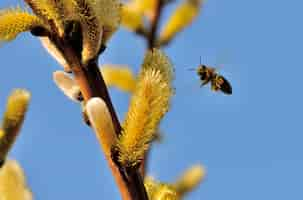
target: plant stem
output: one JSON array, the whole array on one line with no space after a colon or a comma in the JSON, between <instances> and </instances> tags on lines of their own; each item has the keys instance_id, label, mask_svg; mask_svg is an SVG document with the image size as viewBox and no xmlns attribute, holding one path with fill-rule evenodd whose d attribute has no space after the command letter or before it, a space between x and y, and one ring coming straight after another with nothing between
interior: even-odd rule
<instances>
[{"instance_id":1,"label":"plant stem","mask_svg":"<svg viewBox=\"0 0 303 200\"><path fill-rule=\"evenodd\" d=\"M121 127L114 109L110 98L104 81L96 62L91 62L86 68L80 67L72 68L76 80L86 101L93 97L101 97L106 103L111 114L116 134L119 135L121 131ZM124 200L148 200L147 195L143 183L142 178L135 168L127 174L123 176L123 170L119 169L118 167L111 158L107 158L112 171L113 172L121 193Z\"/></svg>"},{"instance_id":2,"label":"plant stem","mask_svg":"<svg viewBox=\"0 0 303 200\"><path fill-rule=\"evenodd\" d=\"M75 80L79 86L82 93L85 101L87 101L91 98L95 97L99 97L103 99L107 106L111 115L116 134L119 135L121 132L121 126L113 106L105 83L101 73L97 64L97 59L89 62L87 66L83 66L80 61L77 55L67 42L61 39L50 35L50 39L52 40L65 56L66 59L69 64L74 75ZM137 169L126 171L117 165L115 161L111 158L106 157L108 164L110 168L115 179L119 189L123 200L148 200L148 198L141 175L139 174Z\"/></svg>"},{"instance_id":3,"label":"plant stem","mask_svg":"<svg viewBox=\"0 0 303 200\"><path fill-rule=\"evenodd\" d=\"M121 126L119 122L118 118L113 106L105 83L97 64L97 58L88 63L86 66L83 66L81 60L81 55L77 54L75 50L71 44L63 38L59 37L58 31L52 20L49 20L49 23L53 32L46 31L45 35L49 37L49 38L61 52L64 56L70 67L74 75L75 80L79 86L85 101L87 101L91 98L95 97L99 97L103 99L107 106L111 115L112 120L115 132L118 136L121 132ZM107 155L106 157L107 161L110 168L119 188L123 200L148 200L148 198L144 185L143 181L138 169L134 168L127 171L120 166L118 166L116 161L113 159L113 155L110 159ZM32 8L33 12L39 16L37 9L31 0L25 0L26 3Z\"/></svg>"},{"instance_id":4,"label":"plant stem","mask_svg":"<svg viewBox=\"0 0 303 200\"><path fill-rule=\"evenodd\" d=\"M112 118L112 119L116 134L119 135L121 131L121 127L117 116L113 106L109 95L106 87L101 87L106 85L105 84L105 83L96 62L92 62L85 68L74 68L73 72L75 76L76 81L77 81L80 86L81 90L82 93L85 100L86 101L93 97L101 97L106 103Z\"/></svg>"},{"instance_id":5,"label":"plant stem","mask_svg":"<svg viewBox=\"0 0 303 200\"><path fill-rule=\"evenodd\" d=\"M154 14L152 19L151 20L151 27L149 37L147 41L148 49L151 49L155 47L157 36L158 29L161 16L163 7L164 7L165 3L165 1L163 0L157 0L157 5L156 5Z\"/></svg>"}]
</instances>

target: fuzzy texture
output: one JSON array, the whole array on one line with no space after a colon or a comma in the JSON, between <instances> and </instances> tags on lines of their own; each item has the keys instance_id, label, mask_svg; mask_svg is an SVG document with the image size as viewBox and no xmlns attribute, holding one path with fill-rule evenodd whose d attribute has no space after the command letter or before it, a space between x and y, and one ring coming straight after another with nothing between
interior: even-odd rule
<instances>
[{"instance_id":1,"label":"fuzzy texture","mask_svg":"<svg viewBox=\"0 0 303 200\"><path fill-rule=\"evenodd\" d=\"M62 71L55 71L53 74L53 79L57 86L67 97L76 102L79 102L82 98L81 92L79 87L75 81L66 73Z\"/></svg>"},{"instance_id":2,"label":"fuzzy texture","mask_svg":"<svg viewBox=\"0 0 303 200\"><path fill-rule=\"evenodd\" d=\"M100 23L96 13L96 10L94 6L94 1L96 0L91 1L81 0L67 0L70 6L71 12L72 13L76 13L74 14L77 20L79 20L82 26L83 38L82 63L86 63L91 59L95 58L97 55L99 51L101 45L103 30Z\"/></svg>"},{"instance_id":3,"label":"fuzzy texture","mask_svg":"<svg viewBox=\"0 0 303 200\"><path fill-rule=\"evenodd\" d=\"M98 55L100 48L101 44L105 45L114 32L118 29L121 19L121 3L117 0L67 0L69 5L70 13L75 13L72 18L79 20L82 26L83 36L83 41L82 60L85 65L89 60L94 58Z\"/></svg>"},{"instance_id":4,"label":"fuzzy texture","mask_svg":"<svg viewBox=\"0 0 303 200\"><path fill-rule=\"evenodd\" d=\"M147 53L143 62L142 67L143 70L148 69L155 69L159 70L165 81L171 83L172 80L173 82L174 76L174 69L172 66L172 64L167 56L162 51L157 49L153 49ZM169 89L173 89L172 87Z\"/></svg>"},{"instance_id":5,"label":"fuzzy texture","mask_svg":"<svg viewBox=\"0 0 303 200\"><path fill-rule=\"evenodd\" d=\"M181 199L179 194L176 192L174 187L169 184L165 183L161 183L157 181L150 177L146 177L144 181L144 184L148 194L149 199L152 200L177 200Z\"/></svg>"},{"instance_id":6,"label":"fuzzy texture","mask_svg":"<svg viewBox=\"0 0 303 200\"><path fill-rule=\"evenodd\" d=\"M42 26L42 22L37 16L33 15L22 9L17 7L17 8L6 9L0 11L0 41L9 41L15 39L19 33L20 34L22 32L29 31L34 27L38 26Z\"/></svg>"},{"instance_id":7,"label":"fuzzy texture","mask_svg":"<svg viewBox=\"0 0 303 200\"><path fill-rule=\"evenodd\" d=\"M47 8L49 13L50 11L52 14L49 19L53 20L53 22L55 25L57 29L59 36L61 36L61 38L64 34L64 28L66 20L66 11L65 6L64 4L65 0L39 0L39 3L41 4L40 2L45 2L45 5L49 4Z\"/></svg>"},{"instance_id":8,"label":"fuzzy texture","mask_svg":"<svg viewBox=\"0 0 303 200\"><path fill-rule=\"evenodd\" d=\"M123 91L132 93L134 91L136 84L136 79L133 73L129 68L125 66L113 65L103 65L100 69L103 76L105 82L108 87L116 87L119 89Z\"/></svg>"},{"instance_id":9,"label":"fuzzy texture","mask_svg":"<svg viewBox=\"0 0 303 200\"><path fill-rule=\"evenodd\" d=\"M45 24L49 24L53 30L51 31L56 31L60 35L58 36L63 36L64 32L64 26L66 17L65 14L66 10L65 9L64 1L62 0L31 0L27 2L37 16L44 20Z\"/></svg>"},{"instance_id":10,"label":"fuzzy texture","mask_svg":"<svg viewBox=\"0 0 303 200\"><path fill-rule=\"evenodd\" d=\"M65 0L47 0L50 2L51 6L54 11L54 14L56 11L56 18L54 18L54 22L57 28L59 35L59 36L63 37L64 33L65 26L67 17L66 11Z\"/></svg>"},{"instance_id":11,"label":"fuzzy texture","mask_svg":"<svg viewBox=\"0 0 303 200\"><path fill-rule=\"evenodd\" d=\"M116 136L111 116L105 103L101 98L95 98L92 98L87 102L86 107L86 111L89 119L96 133L98 139L107 158L111 158L111 149L113 145L116 140Z\"/></svg>"},{"instance_id":12,"label":"fuzzy texture","mask_svg":"<svg viewBox=\"0 0 303 200\"><path fill-rule=\"evenodd\" d=\"M25 90L18 89L14 91L13 91L11 95L9 97L7 102L6 111L5 111L2 123L2 136L0 139L0 160L4 160L7 155L7 154L15 141L24 120L25 115L27 110L30 99L30 93Z\"/></svg>"},{"instance_id":13,"label":"fuzzy texture","mask_svg":"<svg viewBox=\"0 0 303 200\"><path fill-rule=\"evenodd\" d=\"M189 25L190 25L200 12L200 9L203 2L203 0L184 0L176 9L172 15L170 17L166 23L161 31L160 36L160 42L163 43L168 43L176 34L180 32Z\"/></svg>"},{"instance_id":14,"label":"fuzzy texture","mask_svg":"<svg viewBox=\"0 0 303 200\"><path fill-rule=\"evenodd\" d=\"M0 168L0 199L3 200L32 200L32 195L30 191L26 185L26 182L24 173L22 169L16 161L11 160L7 160L2 168Z\"/></svg>"},{"instance_id":15,"label":"fuzzy texture","mask_svg":"<svg viewBox=\"0 0 303 200\"><path fill-rule=\"evenodd\" d=\"M124 123L122 133L117 143L117 147L119 154L119 162L126 167L133 167L140 164L149 145L149 144L155 136L155 133L160 121L169 108L171 96L173 95L173 91L171 83L173 75L172 74L172 66L166 56L160 51L155 49L146 55L142 68L142 70L139 75L137 85L131 100L130 106Z\"/></svg>"},{"instance_id":16,"label":"fuzzy texture","mask_svg":"<svg viewBox=\"0 0 303 200\"><path fill-rule=\"evenodd\" d=\"M17 89L12 92L7 101L7 103L6 110L4 114L2 127L4 131L8 131L10 129L20 125L23 121L25 114L27 110L30 98L30 94L28 91L21 89Z\"/></svg>"},{"instance_id":17,"label":"fuzzy texture","mask_svg":"<svg viewBox=\"0 0 303 200\"><path fill-rule=\"evenodd\" d=\"M149 199L151 200L154 198L152 198L157 190L157 187L159 183L155 181L152 177L148 176L144 178L144 185L146 189Z\"/></svg>"},{"instance_id":18,"label":"fuzzy texture","mask_svg":"<svg viewBox=\"0 0 303 200\"><path fill-rule=\"evenodd\" d=\"M132 31L136 31L144 28L143 18L139 11L132 5L134 4L127 4L123 6L122 13L122 20L121 24L126 28Z\"/></svg>"},{"instance_id":19,"label":"fuzzy texture","mask_svg":"<svg viewBox=\"0 0 303 200\"><path fill-rule=\"evenodd\" d=\"M106 44L116 30L118 29L121 22L122 12L122 5L119 0L89 0L93 6L98 19L100 25L103 29L102 44Z\"/></svg>"},{"instance_id":20,"label":"fuzzy texture","mask_svg":"<svg viewBox=\"0 0 303 200\"><path fill-rule=\"evenodd\" d=\"M181 199L177 193L174 189L174 188L167 184L160 184L157 189L157 190L154 194L152 200L179 200Z\"/></svg>"}]
</instances>

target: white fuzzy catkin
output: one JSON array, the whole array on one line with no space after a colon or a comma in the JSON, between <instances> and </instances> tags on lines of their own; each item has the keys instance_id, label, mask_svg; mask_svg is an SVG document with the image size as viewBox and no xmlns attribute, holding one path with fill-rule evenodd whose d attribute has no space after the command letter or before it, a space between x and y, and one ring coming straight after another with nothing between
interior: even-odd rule
<instances>
[{"instance_id":1,"label":"white fuzzy catkin","mask_svg":"<svg viewBox=\"0 0 303 200\"><path fill-rule=\"evenodd\" d=\"M53 79L56 84L61 91L68 97L72 100L76 102L79 102L81 99L81 92L79 87L75 81L66 73L62 71L55 71L53 74Z\"/></svg>"},{"instance_id":2,"label":"white fuzzy catkin","mask_svg":"<svg viewBox=\"0 0 303 200\"><path fill-rule=\"evenodd\" d=\"M111 149L112 146L116 140L116 136L110 113L105 102L100 98L95 97L91 99L87 102L86 107L87 114L92 125L96 133L98 139L107 158L110 157Z\"/></svg>"}]
</instances>

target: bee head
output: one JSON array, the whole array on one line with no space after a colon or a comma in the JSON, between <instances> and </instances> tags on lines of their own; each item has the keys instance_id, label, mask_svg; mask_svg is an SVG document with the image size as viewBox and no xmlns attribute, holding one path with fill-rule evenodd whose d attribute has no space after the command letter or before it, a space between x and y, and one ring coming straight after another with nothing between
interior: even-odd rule
<instances>
[{"instance_id":1,"label":"bee head","mask_svg":"<svg viewBox=\"0 0 303 200\"><path fill-rule=\"evenodd\" d=\"M197 72L199 75L206 72L207 71L207 67L204 65L199 65L197 69Z\"/></svg>"},{"instance_id":2,"label":"bee head","mask_svg":"<svg viewBox=\"0 0 303 200\"><path fill-rule=\"evenodd\" d=\"M197 69L197 73L200 77L202 81L203 80L207 78L206 77L208 72L208 67L207 69L206 65L199 65Z\"/></svg>"}]
</instances>

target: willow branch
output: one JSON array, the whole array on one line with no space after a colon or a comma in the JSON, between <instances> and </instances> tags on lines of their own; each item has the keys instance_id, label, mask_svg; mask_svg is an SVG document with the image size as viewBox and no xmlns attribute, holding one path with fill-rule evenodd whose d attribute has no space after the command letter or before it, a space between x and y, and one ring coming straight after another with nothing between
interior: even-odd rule
<instances>
[{"instance_id":1,"label":"willow branch","mask_svg":"<svg viewBox=\"0 0 303 200\"><path fill-rule=\"evenodd\" d=\"M148 46L148 49L151 49L155 47L157 36L158 29L162 12L162 10L165 4L165 1L163 0L157 0L157 5L156 5L154 14L152 19L151 20L151 27L149 37L147 42Z\"/></svg>"},{"instance_id":2,"label":"willow branch","mask_svg":"<svg viewBox=\"0 0 303 200\"><path fill-rule=\"evenodd\" d=\"M57 46L65 56L67 61L69 64L74 75L75 80L79 86L82 93L85 101L87 101L91 98L95 97L99 97L103 99L107 106L111 115L115 132L118 136L121 131L121 126L111 101L106 85L98 67L97 63L97 59L90 61L87 66L83 66L80 61L77 55L67 42L61 39L59 39L50 35L50 38ZM137 169L127 171L118 166L116 161L111 158L106 158L109 166L115 179L121 194L123 200L148 200L147 194L144 185L142 178Z\"/></svg>"}]
</instances>

